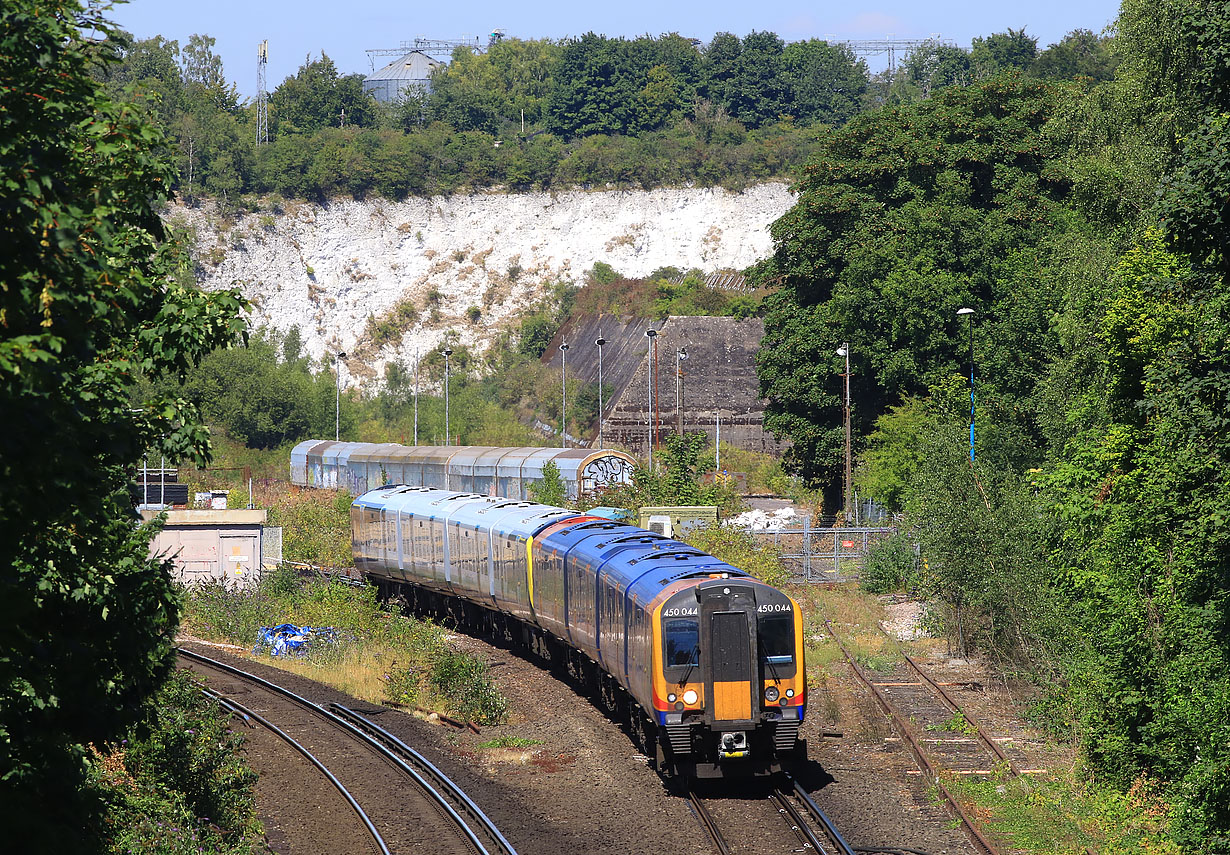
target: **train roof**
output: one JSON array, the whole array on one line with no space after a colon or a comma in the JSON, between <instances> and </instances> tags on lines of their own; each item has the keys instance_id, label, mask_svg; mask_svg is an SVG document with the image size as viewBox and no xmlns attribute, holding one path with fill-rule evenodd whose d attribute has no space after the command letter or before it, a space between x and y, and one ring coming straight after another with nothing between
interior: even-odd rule
<instances>
[{"instance_id":1,"label":"train roof","mask_svg":"<svg viewBox=\"0 0 1230 855\"><path fill-rule=\"evenodd\" d=\"M574 481L585 468L598 461L598 466L632 468L636 460L624 452L611 449L531 447L441 446L406 446L394 443L364 443L329 441L313 439L302 441L293 448L291 454L292 467L296 464L305 465L310 457L318 457L330 464L397 462L433 464L478 475L507 475L536 478L541 477L543 467L550 462L555 463L565 481Z\"/></svg>"},{"instance_id":2,"label":"train roof","mask_svg":"<svg viewBox=\"0 0 1230 855\"><path fill-rule=\"evenodd\" d=\"M554 522L578 516L578 512L529 501L521 501L466 492L394 485L377 488L362 495L353 502L355 506L399 511L431 519L444 518L460 524L492 529L500 534L528 538Z\"/></svg>"}]
</instances>

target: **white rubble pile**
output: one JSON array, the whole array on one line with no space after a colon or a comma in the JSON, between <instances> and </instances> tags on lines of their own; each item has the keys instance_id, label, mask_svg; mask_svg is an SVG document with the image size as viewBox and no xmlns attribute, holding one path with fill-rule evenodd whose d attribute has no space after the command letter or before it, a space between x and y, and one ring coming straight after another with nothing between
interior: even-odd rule
<instances>
[{"instance_id":1,"label":"white rubble pile","mask_svg":"<svg viewBox=\"0 0 1230 855\"><path fill-rule=\"evenodd\" d=\"M298 326L306 352L314 358L342 350L352 354L341 382L352 385L382 376L384 364L396 359L409 364L415 353L437 348L448 330L455 330L461 343L480 352L499 335L505 323L548 293L553 281L583 282L584 273L601 261L628 277L644 276L663 266L713 271L744 268L771 253L769 226L795 202L785 183L765 183L736 194L721 189L681 188L634 191L458 194L446 197L331 202L325 205L285 201L276 209L222 218L212 206L170 208L164 216L173 224L188 227L193 235L200 284L207 289L239 287L254 304L252 323L285 331ZM368 333L368 319L398 314L395 340L377 347Z\"/></svg>"},{"instance_id":2,"label":"white rubble pile","mask_svg":"<svg viewBox=\"0 0 1230 855\"><path fill-rule=\"evenodd\" d=\"M793 507L785 507L772 511L753 509L742 513L728 519L727 524L733 527L758 531L774 531L783 529L799 522L800 518Z\"/></svg>"}]
</instances>

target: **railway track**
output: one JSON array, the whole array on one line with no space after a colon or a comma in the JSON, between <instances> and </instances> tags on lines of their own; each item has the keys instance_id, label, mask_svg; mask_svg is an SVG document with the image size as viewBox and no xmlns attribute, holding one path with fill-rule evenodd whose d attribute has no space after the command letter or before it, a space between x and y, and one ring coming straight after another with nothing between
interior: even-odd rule
<instances>
[{"instance_id":1,"label":"railway track","mask_svg":"<svg viewBox=\"0 0 1230 855\"><path fill-rule=\"evenodd\" d=\"M855 676L872 694L877 704L890 721L899 738L912 754L919 772L940 794L976 849L984 855L999 855L998 850L972 821L960 802L945 784L941 772L957 774L993 774L999 764L1010 774L1019 774L1019 768L1009 759L980 726L969 718L955 701L926 675L917 664L908 658L907 679L872 680L852 656L827 618L825 623ZM950 727L959 727L960 737L927 737L921 734L929 732L943 733ZM923 729L920 733L910 722L918 722Z\"/></svg>"},{"instance_id":2,"label":"railway track","mask_svg":"<svg viewBox=\"0 0 1230 855\"><path fill-rule=\"evenodd\" d=\"M727 839L706 800L689 786L685 793L692 810L718 855L740 855L745 852L765 853L810 852L819 855L855 855L856 850L849 845L832 821L799 784L787 775L783 777L784 783L775 783L768 787L764 798L713 800L734 802L722 812L738 815L728 821L727 825L738 829L734 847ZM770 823L748 818L757 812L775 814L786 824L782 832L790 838L774 839L768 828Z\"/></svg>"},{"instance_id":3,"label":"railway track","mask_svg":"<svg viewBox=\"0 0 1230 855\"><path fill-rule=\"evenodd\" d=\"M210 688L205 691L231 710L258 722L285 741L327 778L363 824L374 852L390 855L403 851L423 851L424 845L441 854L474 853L481 855L516 855L516 851L476 804L433 764L398 738L355 711L334 703L328 709L273 683L228 664L182 648L177 652L197 670L221 675L231 692ZM254 699L243 705L228 695L249 694ZM252 709L258 702L265 705L264 716ZM399 773L393 782L388 777L390 765ZM369 750L354 752L356 741Z\"/></svg>"}]
</instances>

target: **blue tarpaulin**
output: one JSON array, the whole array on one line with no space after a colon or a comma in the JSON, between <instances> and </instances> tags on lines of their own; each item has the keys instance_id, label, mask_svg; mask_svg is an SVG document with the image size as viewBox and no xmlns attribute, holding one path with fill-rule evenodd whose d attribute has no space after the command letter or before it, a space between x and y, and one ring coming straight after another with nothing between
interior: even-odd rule
<instances>
[{"instance_id":1,"label":"blue tarpaulin","mask_svg":"<svg viewBox=\"0 0 1230 855\"><path fill-rule=\"evenodd\" d=\"M254 655L265 651L274 656L286 655L295 656L305 655L313 642L333 643L336 639L336 631L331 627L298 626L291 624L284 624L272 627L260 627L258 634L258 640L252 651Z\"/></svg>"}]
</instances>

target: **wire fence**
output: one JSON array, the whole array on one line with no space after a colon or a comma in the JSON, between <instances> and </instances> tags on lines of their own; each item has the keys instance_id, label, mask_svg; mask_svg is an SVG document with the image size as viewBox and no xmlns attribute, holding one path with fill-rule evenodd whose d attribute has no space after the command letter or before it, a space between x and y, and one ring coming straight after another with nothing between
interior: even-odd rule
<instances>
[{"instance_id":1,"label":"wire fence","mask_svg":"<svg viewBox=\"0 0 1230 855\"><path fill-rule=\"evenodd\" d=\"M805 582L846 582L858 579L869 551L875 544L898 533L896 527L815 527L806 518L799 523L769 529L741 528L761 544L776 550L782 563L793 576Z\"/></svg>"}]
</instances>

